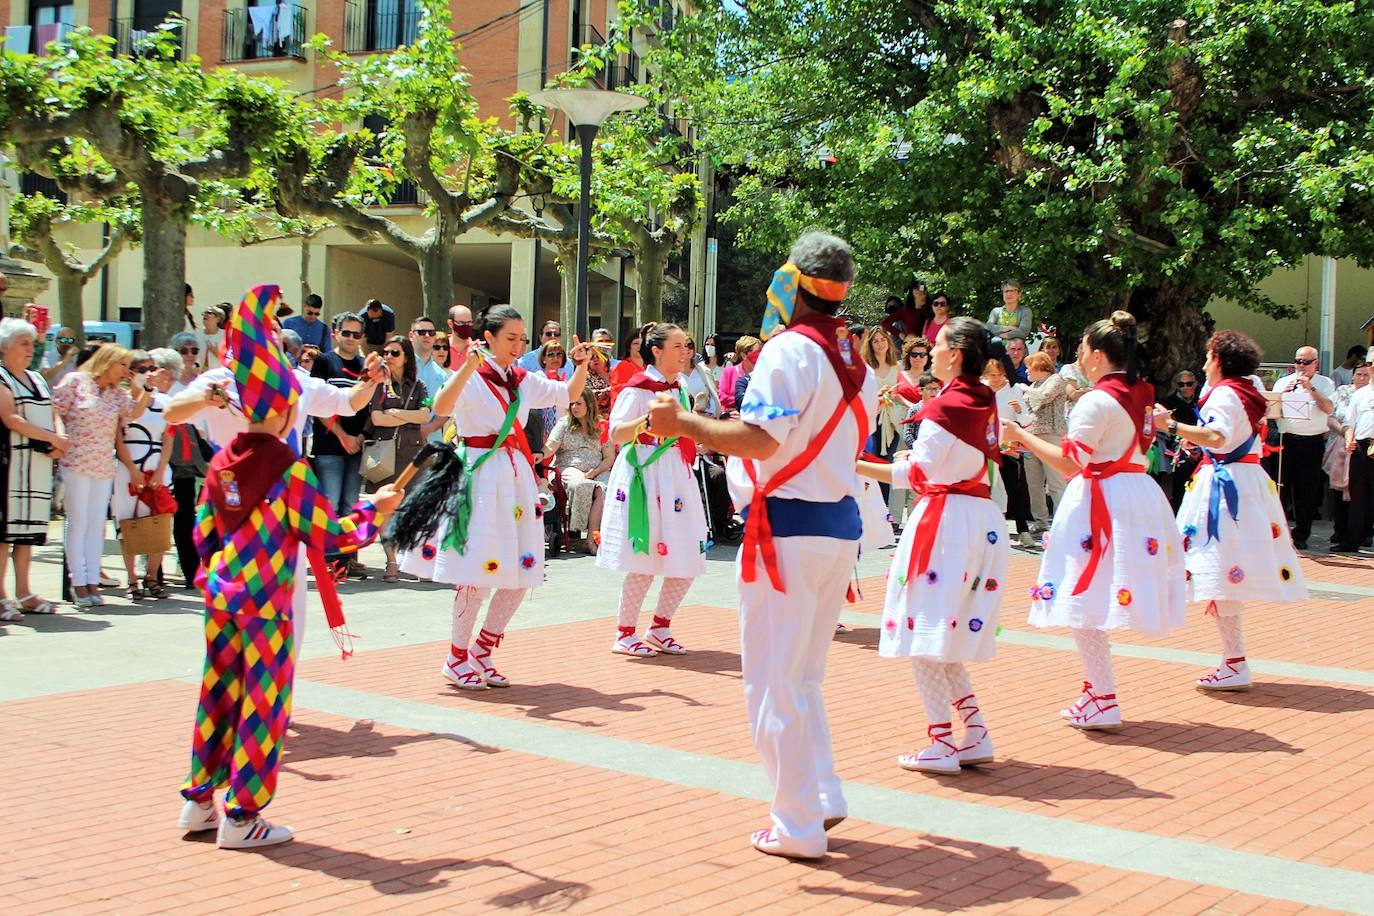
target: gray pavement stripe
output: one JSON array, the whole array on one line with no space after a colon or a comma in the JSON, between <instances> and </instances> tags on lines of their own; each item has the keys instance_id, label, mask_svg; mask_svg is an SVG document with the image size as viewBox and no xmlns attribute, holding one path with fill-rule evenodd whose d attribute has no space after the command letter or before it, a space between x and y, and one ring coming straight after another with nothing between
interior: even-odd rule
<instances>
[{"instance_id":1,"label":"gray pavement stripe","mask_svg":"<svg viewBox=\"0 0 1374 916\"><path fill-rule=\"evenodd\" d=\"M1351 912L1374 914L1374 876L1338 868L1308 864L1181 839L1157 836L849 781L844 786L852 817L916 833L934 835L1235 890L1240 892ZM753 764L465 710L381 696L302 679L296 683L296 706L351 719L366 719L463 741L760 801L769 801L772 791L761 769Z\"/></svg>"}]
</instances>

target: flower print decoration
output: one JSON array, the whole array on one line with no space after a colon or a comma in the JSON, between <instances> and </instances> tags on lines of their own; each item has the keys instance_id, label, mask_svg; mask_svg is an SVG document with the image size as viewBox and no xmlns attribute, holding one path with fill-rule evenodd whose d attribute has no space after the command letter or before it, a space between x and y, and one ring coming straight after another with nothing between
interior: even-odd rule
<instances>
[{"instance_id":1,"label":"flower print decoration","mask_svg":"<svg viewBox=\"0 0 1374 916\"><path fill-rule=\"evenodd\" d=\"M524 512L523 506L517 505L514 509L514 516L517 521L522 520Z\"/></svg>"},{"instance_id":2,"label":"flower print decoration","mask_svg":"<svg viewBox=\"0 0 1374 916\"><path fill-rule=\"evenodd\" d=\"M1280 537L1281 531L1280 526L1276 523L1271 523L1271 534L1272 538L1276 539Z\"/></svg>"},{"instance_id":3,"label":"flower print decoration","mask_svg":"<svg viewBox=\"0 0 1374 916\"><path fill-rule=\"evenodd\" d=\"M989 531L986 536L989 544L996 544L998 540L998 535L996 531Z\"/></svg>"},{"instance_id":4,"label":"flower print decoration","mask_svg":"<svg viewBox=\"0 0 1374 916\"><path fill-rule=\"evenodd\" d=\"M1132 604L1133 596L1129 589L1123 588L1119 588L1116 594L1116 602L1123 607Z\"/></svg>"},{"instance_id":5,"label":"flower print decoration","mask_svg":"<svg viewBox=\"0 0 1374 916\"><path fill-rule=\"evenodd\" d=\"M500 568L500 564L498 560L492 559L485 562L483 566L484 571L488 574L495 574Z\"/></svg>"},{"instance_id":6,"label":"flower print decoration","mask_svg":"<svg viewBox=\"0 0 1374 916\"><path fill-rule=\"evenodd\" d=\"M1039 595L1042 600L1048 601L1053 600L1055 593L1055 586L1050 582L1046 582L1041 585L1039 589Z\"/></svg>"},{"instance_id":7,"label":"flower print decoration","mask_svg":"<svg viewBox=\"0 0 1374 916\"><path fill-rule=\"evenodd\" d=\"M1228 572L1228 579L1234 584L1238 584L1242 582L1245 575L1243 569L1238 565L1232 566Z\"/></svg>"},{"instance_id":8,"label":"flower print decoration","mask_svg":"<svg viewBox=\"0 0 1374 916\"><path fill-rule=\"evenodd\" d=\"M622 489L617 489L615 496L615 499L619 502L624 502L627 500L627 496L626 492Z\"/></svg>"},{"instance_id":9,"label":"flower print decoration","mask_svg":"<svg viewBox=\"0 0 1374 916\"><path fill-rule=\"evenodd\" d=\"M658 556L666 556L668 553L668 548L665 542L658 542L656 549Z\"/></svg>"},{"instance_id":10,"label":"flower print decoration","mask_svg":"<svg viewBox=\"0 0 1374 916\"><path fill-rule=\"evenodd\" d=\"M1284 566L1280 570L1280 576L1283 582L1287 582L1291 581L1293 574L1291 568Z\"/></svg>"},{"instance_id":11,"label":"flower print decoration","mask_svg":"<svg viewBox=\"0 0 1374 916\"><path fill-rule=\"evenodd\" d=\"M521 555L519 559L521 568L526 569L531 569L535 564L535 558L533 554L528 552Z\"/></svg>"},{"instance_id":12,"label":"flower print decoration","mask_svg":"<svg viewBox=\"0 0 1374 916\"><path fill-rule=\"evenodd\" d=\"M909 615L906 619L907 625L907 629L910 631L914 631L914 618Z\"/></svg>"},{"instance_id":13,"label":"flower print decoration","mask_svg":"<svg viewBox=\"0 0 1374 916\"><path fill-rule=\"evenodd\" d=\"M1146 539L1145 545L1148 555L1153 556L1157 555L1159 548L1159 543L1157 539L1153 537L1150 537Z\"/></svg>"},{"instance_id":14,"label":"flower print decoration","mask_svg":"<svg viewBox=\"0 0 1374 916\"><path fill-rule=\"evenodd\" d=\"M983 621L978 618L974 618L969 621L969 629L973 632L979 632L983 627Z\"/></svg>"},{"instance_id":15,"label":"flower print decoration","mask_svg":"<svg viewBox=\"0 0 1374 916\"><path fill-rule=\"evenodd\" d=\"M984 586L985 591L992 592L998 590L999 584L995 578L989 578L985 581Z\"/></svg>"},{"instance_id":16,"label":"flower print decoration","mask_svg":"<svg viewBox=\"0 0 1374 916\"><path fill-rule=\"evenodd\" d=\"M1091 536L1086 536L1081 539L1080 544L1081 549L1086 552L1091 552L1092 548L1092 540Z\"/></svg>"},{"instance_id":17,"label":"flower print decoration","mask_svg":"<svg viewBox=\"0 0 1374 916\"><path fill-rule=\"evenodd\" d=\"M934 570L929 570L926 574L926 579L929 584L933 584L937 583L939 578L938 573Z\"/></svg>"},{"instance_id":18,"label":"flower print decoration","mask_svg":"<svg viewBox=\"0 0 1374 916\"><path fill-rule=\"evenodd\" d=\"M437 550L435 545L430 543L422 544L421 553L422 558L427 561L431 561L435 559L437 555Z\"/></svg>"}]
</instances>

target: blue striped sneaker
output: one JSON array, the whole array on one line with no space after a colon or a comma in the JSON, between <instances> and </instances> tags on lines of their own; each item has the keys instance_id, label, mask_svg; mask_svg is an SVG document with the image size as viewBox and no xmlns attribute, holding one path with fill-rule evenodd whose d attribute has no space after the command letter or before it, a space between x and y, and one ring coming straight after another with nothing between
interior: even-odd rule
<instances>
[{"instance_id":1,"label":"blue striped sneaker","mask_svg":"<svg viewBox=\"0 0 1374 916\"><path fill-rule=\"evenodd\" d=\"M238 820L226 817L220 821L217 839L217 846L222 849L246 849L270 846L285 843L293 838L293 830L288 826L274 826L260 815L248 819Z\"/></svg>"},{"instance_id":2,"label":"blue striped sneaker","mask_svg":"<svg viewBox=\"0 0 1374 916\"><path fill-rule=\"evenodd\" d=\"M188 832L196 832L207 831L218 827L221 819L218 808L212 798L209 802L202 803L191 800L185 801L178 823L179 827Z\"/></svg>"}]
</instances>

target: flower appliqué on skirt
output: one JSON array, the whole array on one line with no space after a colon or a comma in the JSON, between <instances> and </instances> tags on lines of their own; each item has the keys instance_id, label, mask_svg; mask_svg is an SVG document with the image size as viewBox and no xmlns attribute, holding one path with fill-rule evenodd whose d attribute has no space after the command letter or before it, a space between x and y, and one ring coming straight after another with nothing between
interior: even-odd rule
<instances>
[{"instance_id":1,"label":"flower appliqu\u00e9 on skirt","mask_svg":"<svg viewBox=\"0 0 1374 916\"><path fill-rule=\"evenodd\" d=\"M1238 584L1242 582L1244 578L1244 572L1240 566L1237 565L1232 567L1228 572L1228 579L1234 584Z\"/></svg>"},{"instance_id":2,"label":"flower appliqu\u00e9 on skirt","mask_svg":"<svg viewBox=\"0 0 1374 916\"><path fill-rule=\"evenodd\" d=\"M491 559L485 562L483 568L485 573L494 574L500 569L500 564L498 560Z\"/></svg>"},{"instance_id":3,"label":"flower appliqu\u00e9 on skirt","mask_svg":"<svg viewBox=\"0 0 1374 916\"><path fill-rule=\"evenodd\" d=\"M1153 537L1146 538L1145 544L1147 552L1151 557L1157 555L1159 548L1159 543L1157 539Z\"/></svg>"},{"instance_id":4,"label":"flower appliqu\u00e9 on skirt","mask_svg":"<svg viewBox=\"0 0 1374 916\"><path fill-rule=\"evenodd\" d=\"M519 560L521 568L526 569L531 569L535 564L535 556L531 553L525 553L520 556Z\"/></svg>"},{"instance_id":5,"label":"flower appliqu\u00e9 on skirt","mask_svg":"<svg viewBox=\"0 0 1374 916\"><path fill-rule=\"evenodd\" d=\"M1117 603L1122 606L1127 606L1131 604L1133 597L1129 589L1123 588L1119 588L1116 594Z\"/></svg>"}]
</instances>

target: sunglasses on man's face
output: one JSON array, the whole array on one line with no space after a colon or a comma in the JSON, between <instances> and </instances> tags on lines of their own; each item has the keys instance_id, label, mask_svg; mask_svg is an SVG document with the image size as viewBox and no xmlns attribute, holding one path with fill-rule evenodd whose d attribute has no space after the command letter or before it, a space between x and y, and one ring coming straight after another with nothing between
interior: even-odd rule
<instances>
[{"instance_id":1,"label":"sunglasses on man's face","mask_svg":"<svg viewBox=\"0 0 1374 916\"><path fill-rule=\"evenodd\" d=\"M404 356L403 351L396 349L388 349L383 351L385 356L392 358L398 358Z\"/></svg>"},{"instance_id":2,"label":"sunglasses on man's face","mask_svg":"<svg viewBox=\"0 0 1374 916\"><path fill-rule=\"evenodd\" d=\"M543 332L542 336L546 339L553 338L557 338L560 336L560 332L555 330L550 330Z\"/></svg>"},{"instance_id":3,"label":"sunglasses on man's face","mask_svg":"<svg viewBox=\"0 0 1374 916\"><path fill-rule=\"evenodd\" d=\"M1183 381L1179 383L1179 388L1191 388L1196 387L1197 382L1193 381Z\"/></svg>"},{"instance_id":4,"label":"sunglasses on man's face","mask_svg":"<svg viewBox=\"0 0 1374 916\"><path fill-rule=\"evenodd\" d=\"M136 374L146 374L155 371L155 367L147 365L142 365L138 366L132 367L131 371Z\"/></svg>"},{"instance_id":5,"label":"sunglasses on man's face","mask_svg":"<svg viewBox=\"0 0 1374 916\"><path fill-rule=\"evenodd\" d=\"M319 310L311 310L307 309L304 314L309 317L319 317L321 313Z\"/></svg>"},{"instance_id":6,"label":"sunglasses on man's face","mask_svg":"<svg viewBox=\"0 0 1374 916\"><path fill-rule=\"evenodd\" d=\"M56 337L56 342L60 344L74 344L77 340L73 337Z\"/></svg>"},{"instance_id":7,"label":"sunglasses on man's face","mask_svg":"<svg viewBox=\"0 0 1374 916\"><path fill-rule=\"evenodd\" d=\"M360 331L342 330L338 332L341 337L353 339L361 339L364 334Z\"/></svg>"},{"instance_id":8,"label":"sunglasses on man's face","mask_svg":"<svg viewBox=\"0 0 1374 916\"><path fill-rule=\"evenodd\" d=\"M418 336L428 337L435 336L438 332L432 328L416 328L411 332Z\"/></svg>"},{"instance_id":9,"label":"sunglasses on man's face","mask_svg":"<svg viewBox=\"0 0 1374 916\"><path fill-rule=\"evenodd\" d=\"M198 355L200 351L200 347L182 347L178 352L182 355Z\"/></svg>"},{"instance_id":10,"label":"sunglasses on man's face","mask_svg":"<svg viewBox=\"0 0 1374 916\"><path fill-rule=\"evenodd\" d=\"M1303 366L1312 365L1318 361L1315 359L1295 359L1295 364L1299 366Z\"/></svg>"}]
</instances>

